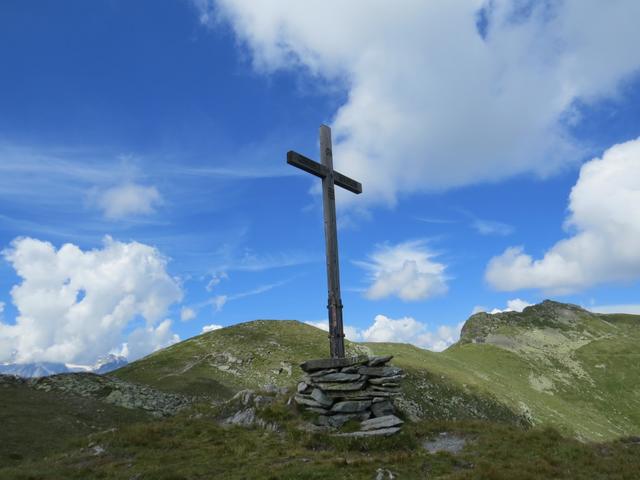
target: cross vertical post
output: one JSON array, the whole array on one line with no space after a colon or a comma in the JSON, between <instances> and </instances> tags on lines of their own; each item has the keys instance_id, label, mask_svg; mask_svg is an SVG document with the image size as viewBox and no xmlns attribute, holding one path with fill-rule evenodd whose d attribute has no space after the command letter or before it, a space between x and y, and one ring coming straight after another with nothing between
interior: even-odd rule
<instances>
[{"instance_id":1,"label":"cross vertical post","mask_svg":"<svg viewBox=\"0 0 640 480\"><path fill-rule=\"evenodd\" d=\"M327 173L322 180L323 194L323 204L327 271L328 301L330 352L332 358L341 358L345 357L344 342L343 319L342 313L343 307L340 290L339 265L335 200L335 194L332 149L331 132L329 127L322 125L320 129L320 145L321 163L327 168Z\"/></svg>"},{"instance_id":2,"label":"cross vertical post","mask_svg":"<svg viewBox=\"0 0 640 480\"><path fill-rule=\"evenodd\" d=\"M342 313L343 307L340 290L339 266L335 198L335 184L358 195L363 191L360 183L338 172L334 171L333 166L331 131L327 125L321 125L320 130L320 154L321 164L292 151L287 152L287 163L321 178L322 180L324 221L328 294L328 301L330 352L331 358L345 358L343 319Z\"/></svg>"}]
</instances>

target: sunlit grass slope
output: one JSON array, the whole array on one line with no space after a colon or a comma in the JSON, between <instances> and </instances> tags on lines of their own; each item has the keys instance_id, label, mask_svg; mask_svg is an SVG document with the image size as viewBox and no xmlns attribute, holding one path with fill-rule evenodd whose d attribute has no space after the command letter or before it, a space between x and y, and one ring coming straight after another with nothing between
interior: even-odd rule
<instances>
[{"instance_id":1,"label":"sunlit grass slope","mask_svg":"<svg viewBox=\"0 0 640 480\"><path fill-rule=\"evenodd\" d=\"M547 301L518 313L476 314L465 323L460 342L442 353L435 353L404 344L347 343L348 354L394 354L393 363L405 369L409 375L404 384L403 409L409 416L431 419L486 419L511 423L549 424L581 438L599 440L640 433L640 317L628 315L596 315L575 306ZM223 399L244 388L259 389L269 385L293 387L302 374L297 365L303 360L327 356L327 333L299 322L259 320L229 327L195 337L158 352L118 370L115 374L123 379L152 385L160 389Z\"/></svg>"}]
</instances>

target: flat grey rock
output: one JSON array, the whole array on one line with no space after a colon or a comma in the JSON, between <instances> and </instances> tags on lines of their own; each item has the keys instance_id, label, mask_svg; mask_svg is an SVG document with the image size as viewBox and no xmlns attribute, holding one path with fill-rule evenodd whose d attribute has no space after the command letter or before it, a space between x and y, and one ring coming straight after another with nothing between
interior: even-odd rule
<instances>
[{"instance_id":1,"label":"flat grey rock","mask_svg":"<svg viewBox=\"0 0 640 480\"><path fill-rule=\"evenodd\" d=\"M313 378L331 373L335 373L338 372L338 369L323 369L325 370L320 370L309 373L309 377ZM358 367L349 367L351 368L355 368L356 372Z\"/></svg>"},{"instance_id":2,"label":"flat grey rock","mask_svg":"<svg viewBox=\"0 0 640 480\"><path fill-rule=\"evenodd\" d=\"M362 365L368 362L368 357L364 356L354 356L356 357L335 358L321 359L309 360L300 364L300 367L303 371L307 372L319 370L347 367L357 365Z\"/></svg>"},{"instance_id":3,"label":"flat grey rock","mask_svg":"<svg viewBox=\"0 0 640 480\"><path fill-rule=\"evenodd\" d=\"M384 356L376 356L370 357L368 364L368 366L375 367L384 365L390 361L393 357L393 355L388 355Z\"/></svg>"},{"instance_id":4,"label":"flat grey rock","mask_svg":"<svg viewBox=\"0 0 640 480\"><path fill-rule=\"evenodd\" d=\"M299 394L294 395L294 400L297 404L312 407L317 407L321 408L324 406L312 398L308 396Z\"/></svg>"},{"instance_id":5,"label":"flat grey rock","mask_svg":"<svg viewBox=\"0 0 640 480\"><path fill-rule=\"evenodd\" d=\"M340 369L341 372L346 373L357 373L359 367L357 366L348 366L350 367L345 367Z\"/></svg>"},{"instance_id":6,"label":"flat grey rock","mask_svg":"<svg viewBox=\"0 0 640 480\"><path fill-rule=\"evenodd\" d=\"M334 399L355 400L373 400L376 398L386 399L387 398L394 397L401 394L397 392L376 391L368 389L367 390L347 391L330 391L332 390L324 391L326 395Z\"/></svg>"},{"instance_id":7,"label":"flat grey rock","mask_svg":"<svg viewBox=\"0 0 640 480\"><path fill-rule=\"evenodd\" d=\"M463 437L443 432L438 437L433 440L427 441L423 444L424 448L431 453L444 452L455 454L459 453L463 449L468 440Z\"/></svg>"},{"instance_id":8,"label":"flat grey rock","mask_svg":"<svg viewBox=\"0 0 640 480\"><path fill-rule=\"evenodd\" d=\"M378 417L363 421L361 424L361 430L366 431L389 428L398 426L403 424L404 422L399 418L394 415L386 415L388 416Z\"/></svg>"},{"instance_id":9,"label":"flat grey rock","mask_svg":"<svg viewBox=\"0 0 640 480\"><path fill-rule=\"evenodd\" d=\"M330 383L326 383L322 382L324 383L319 383L320 388L325 391L351 391L362 390L364 387L364 382L359 382L355 383L347 382L342 383L340 382Z\"/></svg>"},{"instance_id":10,"label":"flat grey rock","mask_svg":"<svg viewBox=\"0 0 640 480\"><path fill-rule=\"evenodd\" d=\"M345 433L338 434L335 436L348 437L360 437L383 436L389 436L394 434L400 431L400 427L391 427L389 428L385 428L376 430L366 431L361 431Z\"/></svg>"},{"instance_id":11,"label":"flat grey rock","mask_svg":"<svg viewBox=\"0 0 640 480\"><path fill-rule=\"evenodd\" d=\"M366 390L362 392L366 394L373 397L382 397L387 398L397 396L401 394L401 393L402 392L398 391L376 390L378 389L374 390Z\"/></svg>"},{"instance_id":12,"label":"flat grey rock","mask_svg":"<svg viewBox=\"0 0 640 480\"><path fill-rule=\"evenodd\" d=\"M321 415L326 415L330 414L330 410L328 409L317 407L308 407L306 410L310 412L315 413Z\"/></svg>"},{"instance_id":13,"label":"flat grey rock","mask_svg":"<svg viewBox=\"0 0 640 480\"><path fill-rule=\"evenodd\" d=\"M350 401L346 401L338 402L333 405L331 409L333 412L342 413L352 413L364 411L370 407L372 402L370 400L364 401L352 400Z\"/></svg>"},{"instance_id":14,"label":"flat grey rock","mask_svg":"<svg viewBox=\"0 0 640 480\"><path fill-rule=\"evenodd\" d=\"M312 399L317 402L319 406L326 407L330 407L334 402L334 400L326 395L322 390L318 388L314 388L311 394Z\"/></svg>"},{"instance_id":15,"label":"flat grey rock","mask_svg":"<svg viewBox=\"0 0 640 480\"><path fill-rule=\"evenodd\" d=\"M361 380L362 376L356 373L349 373L338 372L334 373L330 373L320 376L312 378L314 382L352 382L356 381Z\"/></svg>"},{"instance_id":16,"label":"flat grey rock","mask_svg":"<svg viewBox=\"0 0 640 480\"><path fill-rule=\"evenodd\" d=\"M309 389L310 387L306 382L302 381L304 382L300 382L297 387L297 392L300 393L306 393Z\"/></svg>"},{"instance_id":17,"label":"flat grey rock","mask_svg":"<svg viewBox=\"0 0 640 480\"><path fill-rule=\"evenodd\" d=\"M360 421L368 419L370 415L370 412L360 412L358 413L352 413L329 415L321 415L317 418L315 423L320 426L324 426L336 428L340 428L346 423L351 420L356 420Z\"/></svg>"},{"instance_id":18,"label":"flat grey rock","mask_svg":"<svg viewBox=\"0 0 640 480\"><path fill-rule=\"evenodd\" d=\"M387 400L382 400L384 401L372 404L371 409L372 413L374 417L384 417L389 415L393 415L395 413L395 409L391 401Z\"/></svg>"}]
</instances>

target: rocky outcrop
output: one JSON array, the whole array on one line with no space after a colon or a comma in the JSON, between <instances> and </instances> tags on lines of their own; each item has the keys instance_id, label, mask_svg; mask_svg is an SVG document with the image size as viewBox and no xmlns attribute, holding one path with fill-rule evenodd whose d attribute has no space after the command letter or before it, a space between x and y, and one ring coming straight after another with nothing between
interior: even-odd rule
<instances>
[{"instance_id":1,"label":"rocky outcrop","mask_svg":"<svg viewBox=\"0 0 640 480\"><path fill-rule=\"evenodd\" d=\"M525 307L522 312L512 311L507 311L493 314L484 312L474 314L466 321L461 330L459 344L476 343L491 343L491 335L506 327L514 326L520 328L526 327L533 329L552 328L571 332L580 329L576 327L586 318L598 318L598 314L590 312L577 305L561 303L545 299L542 303Z\"/></svg>"},{"instance_id":2,"label":"rocky outcrop","mask_svg":"<svg viewBox=\"0 0 640 480\"><path fill-rule=\"evenodd\" d=\"M260 413L265 407L274 403L277 399L279 395L286 394L286 391L256 392L252 390L243 390L238 392L229 400L219 407L221 412L220 424L227 426L258 427L270 431L277 431L281 428L276 422L269 422L260 417Z\"/></svg>"},{"instance_id":3,"label":"rocky outcrop","mask_svg":"<svg viewBox=\"0 0 640 480\"><path fill-rule=\"evenodd\" d=\"M389 356L364 356L330 359L309 360L300 365L305 374L298 386L294 400L301 407L314 414L316 425L333 428L339 428L351 420L360 421L360 431L342 434L352 436L390 435L399 431L403 421L394 415L396 411L392 400L401 393L400 382L405 376L401 369L386 364L393 358Z\"/></svg>"},{"instance_id":4,"label":"rocky outcrop","mask_svg":"<svg viewBox=\"0 0 640 480\"><path fill-rule=\"evenodd\" d=\"M163 392L157 390L150 387L124 381L117 378L89 373L74 373L72 374L63 374L25 380L23 381L34 389L45 391L56 391L68 394L94 398L118 406L131 409L141 409L155 416L171 416L191 404L191 399L183 395Z\"/></svg>"}]
</instances>

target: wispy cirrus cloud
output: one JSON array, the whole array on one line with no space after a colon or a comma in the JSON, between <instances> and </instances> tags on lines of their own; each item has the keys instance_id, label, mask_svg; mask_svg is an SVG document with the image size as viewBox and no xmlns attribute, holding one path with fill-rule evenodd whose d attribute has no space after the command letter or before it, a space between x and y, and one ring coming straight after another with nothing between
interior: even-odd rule
<instances>
[{"instance_id":1,"label":"wispy cirrus cloud","mask_svg":"<svg viewBox=\"0 0 640 480\"><path fill-rule=\"evenodd\" d=\"M290 278L275 282L258 286L258 287L246 291L229 294L219 294L205 301L200 303L194 307L196 311L205 307L210 306L214 308L214 311L218 312L222 310L224 306L231 302L253 296L262 294L285 285L298 277L296 276Z\"/></svg>"},{"instance_id":2,"label":"wispy cirrus cloud","mask_svg":"<svg viewBox=\"0 0 640 480\"><path fill-rule=\"evenodd\" d=\"M318 256L299 251L267 253L257 253L250 249L245 249L243 253L239 254L233 252L222 252L222 256L227 257L219 263L212 269L216 272L230 272L234 271L257 272L274 269L297 266L314 262L319 260ZM220 283L216 279L215 284Z\"/></svg>"}]
</instances>

